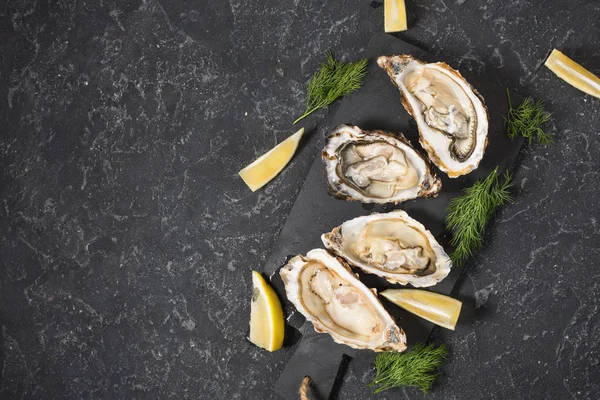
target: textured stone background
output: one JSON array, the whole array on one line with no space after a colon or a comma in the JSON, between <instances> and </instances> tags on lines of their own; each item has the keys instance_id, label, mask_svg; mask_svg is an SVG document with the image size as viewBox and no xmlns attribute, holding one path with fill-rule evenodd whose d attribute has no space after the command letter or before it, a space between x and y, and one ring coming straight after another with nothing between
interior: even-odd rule
<instances>
[{"instance_id":1,"label":"textured stone background","mask_svg":"<svg viewBox=\"0 0 600 400\"><path fill-rule=\"evenodd\" d=\"M0 399L98 398L149 399L274 399L271 388L293 348L267 354L245 342L249 314L250 270L261 267L285 220L327 128L319 125L288 169L264 189L252 194L236 175L239 169L293 132L291 121L303 111L304 85L329 48L340 58L357 59L373 34L382 30L384 9L369 1L210 1L191 0L91 1L0 0L0 363ZM458 294L466 306L456 332L435 332L435 339L450 344L452 356L435 387L432 399L490 398L495 399L600 399L600 248L598 187L600 180L600 102L568 86L542 66L551 48L560 48L594 72L600 73L600 4L596 1L407 0L411 27L401 37L447 59L454 67L472 70L504 85L545 100L554 117L555 144L546 148L533 145L523 151L517 175L517 203L502 210L484 249L474 260ZM338 399L365 399L372 393L364 386L374 375L368 363L351 363ZM372 397L382 399L422 397L410 388ZM305 122L308 128L322 122L325 110Z\"/></svg>"}]
</instances>

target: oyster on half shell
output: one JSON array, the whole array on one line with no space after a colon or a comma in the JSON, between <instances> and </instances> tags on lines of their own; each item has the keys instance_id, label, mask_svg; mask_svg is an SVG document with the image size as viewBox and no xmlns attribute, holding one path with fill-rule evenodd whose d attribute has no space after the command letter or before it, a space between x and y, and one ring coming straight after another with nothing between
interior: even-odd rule
<instances>
[{"instance_id":1,"label":"oyster on half shell","mask_svg":"<svg viewBox=\"0 0 600 400\"><path fill-rule=\"evenodd\" d=\"M376 291L368 288L362 283L357 278L343 262L322 249L315 249L308 252L306 256L299 255L294 257L281 269L280 274L285 286L287 298L313 325L316 331L329 333L336 342L360 349L370 349L374 351L404 351L406 347L406 337L403 331L385 309L376 296Z\"/></svg>"},{"instance_id":2,"label":"oyster on half shell","mask_svg":"<svg viewBox=\"0 0 600 400\"><path fill-rule=\"evenodd\" d=\"M355 126L341 125L329 135L327 144L322 153L322 158L326 167L330 193L339 198L369 203L397 203L419 197L435 197L441 188L441 182L431 170L429 162L411 146L402 134L394 134L381 131L364 131Z\"/></svg>"},{"instance_id":3,"label":"oyster on half shell","mask_svg":"<svg viewBox=\"0 0 600 400\"><path fill-rule=\"evenodd\" d=\"M378 65L385 70L403 95L402 103L405 108L416 120L420 136L420 143L427 152L430 160L452 178L467 174L478 167L487 145L488 123L487 109L481 96L460 74L445 63L425 63L415 59L409 55L396 55L378 57Z\"/></svg>"},{"instance_id":4,"label":"oyster on half shell","mask_svg":"<svg viewBox=\"0 0 600 400\"><path fill-rule=\"evenodd\" d=\"M352 266L358 267L367 273L378 275L393 283L410 284L415 287L424 287L433 286L447 276L451 268L451 260L430 232L420 223L412 218L405 211L397 210L387 213L377 213L356 218L345 222L328 233L322 234L322 240L326 248L345 260Z\"/></svg>"}]
</instances>

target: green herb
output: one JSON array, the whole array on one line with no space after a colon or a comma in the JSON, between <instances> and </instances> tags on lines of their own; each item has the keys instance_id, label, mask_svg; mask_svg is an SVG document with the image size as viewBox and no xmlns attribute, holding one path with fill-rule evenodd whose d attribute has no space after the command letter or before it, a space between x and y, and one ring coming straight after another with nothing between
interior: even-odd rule
<instances>
[{"instance_id":1,"label":"green herb","mask_svg":"<svg viewBox=\"0 0 600 400\"><path fill-rule=\"evenodd\" d=\"M376 378L367 385L376 387L375 394L395 387L406 386L415 386L422 390L425 394L429 393L433 382L439 374L437 370L445 361L448 353L446 345L435 346L434 344L417 344L409 351L405 353L389 352L385 352L378 355L375 360L374 364L376 371Z\"/></svg>"},{"instance_id":2,"label":"green herb","mask_svg":"<svg viewBox=\"0 0 600 400\"><path fill-rule=\"evenodd\" d=\"M551 114L544 110L544 104L542 100L534 101L531 97L527 97L524 102L515 109L513 108L509 90L507 89L507 93L509 109L505 121L509 138L514 139L517 135L521 135L527 140L530 145L533 140L546 145L553 141L553 135L544 131L542 126L551 119Z\"/></svg>"},{"instance_id":3,"label":"green herb","mask_svg":"<svg viewBox=\"0 0 600 400\"><path fill-rule=\"evenodd\" d=\"M346 63L341 61L335 60L331 52L327 52L327 59L321 66L320 70L315 73L307 85L307 89L306 110L303 115L294 121L294 124L319 109L327 106L332 103L337 99L358 90L362 84L362 80L366 73L368 59L363 59L354 63Z\"/></svg>"},{"instance_id":4,"label":"green herb","mask_svg":"<svg viewBox=\"0 0 600 400\"><path fill-rule=\"evenodd\" d=\"M507 171L504 175L504 179L501 184L497 171L498 167L484 180L479 180L471 187L464 189L464 195L451 200L447 208L446 227L454 233L450 244L456 248L451 257L454 263L459 264L474 254L482 245L484 232L487 224L495 214L498 207L507 203L513 202L509 189L512 185L512 177Z\"/></svg>"}]
</instances>

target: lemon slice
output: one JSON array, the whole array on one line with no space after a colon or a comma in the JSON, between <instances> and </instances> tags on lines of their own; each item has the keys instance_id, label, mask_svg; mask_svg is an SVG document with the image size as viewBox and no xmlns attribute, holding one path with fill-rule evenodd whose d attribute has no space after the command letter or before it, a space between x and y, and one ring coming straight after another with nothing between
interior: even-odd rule
<instances>
[{"instance_id":1,"label":"lemon slice","mask_svg":"<svg viewBox=\"0 0 600 400\"><path fill-rule=\"evenodd\" d=\"M256 191L277 176L281 171L289 162L293 156L298 146L300 140L304 132L304 128L301 129L289 137L246 167L239 172L239 174L252 191Z\"/></svg>"},{"instance_id":2,"label":"lemon slice","mask_svg":"<svg viewBox=\"0 0 600 400\"><path fill-rule=\"evenodd\" d=\"M545 66L547 67L559 77L571 85L580 90L595 97L600 98L600 78L590 72L574 61L569 58L559 51L554 49L546 61Z\"/></svg>"},{"instance_id":3,"label":"lemon slice","mask_svg":"<svg viewBox=\"0 0 600 400\"><path fill-rule=\"evenodd\" d=\"M272 352L282 347L284 335L284 318L282 308L279 300L273 289L269 286L260 273L252 271L253 294L251 304L250 329L250 341L260 347Z\"/></svg>"},{"instance_id":4,"label":"lemon slice","mask_svg":"<svg viewBox=\"0 0 600 400\"><path fill-rule=\"evenodd\" d=\"M444 295L424 290L406 289L387 289L380 294L393 303L406 310L433 323L448 329L454 330L462 307L462 302Z\"/></svg>"},{"instance_id":5,"label":"lemon slice","mask_svg":"<svg viewBox=\"0 0 600 400\"><path fill-rule=\"evenodd\" d=\"M384 9L384 28L385 32L396 32L403 31L407 29L407 22L406 15L405 4L404 0L385 0Z\"/></svg>"}]
</instances>

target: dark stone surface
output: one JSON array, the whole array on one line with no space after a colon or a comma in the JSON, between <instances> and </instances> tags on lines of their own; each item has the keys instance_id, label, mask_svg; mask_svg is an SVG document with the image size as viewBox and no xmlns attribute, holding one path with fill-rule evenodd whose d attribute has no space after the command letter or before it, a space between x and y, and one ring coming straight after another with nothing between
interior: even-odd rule
<instances>
[{"instance_id":1,"label":"dark stone surface","mask_svg":"<svg viewBox=\"0 0 600 400\"><path fill-rule=\"evenodd\" d=\"M293 350L287 348L270 355L245 342L248 322L251 269L259 269L268 255L326 131L319 125L283 174L258 193L251 193L236 175L239 169L294 131L290 122L303 111L304 83L330 48L341 58L359 58L371 35L383 29L383 8L373 8L370 1L126 1L83 1L0 0L0 285L0 398L7 398L174 398L273 399L272 386ZM571 88L542 66L551 48L560 48L594 72L600 74L600 6L596 0L529 2L408 0L410 29L400 36L446 58L455 67L484 74L499 83L546 100L554 116L555 144L546 148L533 145L523 151L517 176L517 203L502 210L484 249L474 260L458 294L466 307L456 332L436 332L436 339L450 344L452 356L433 392L431 399L496 398L597 399L600 395L600 250L598 186L600 182L600 102ZM350 363L338 399L363 399L371 396L366 384L374 375L367 361ZM372 397L384 399L422 396L409 388ZM306 121L308 129L320 122L325 110Z\"/></svg>"}]
</instances>

